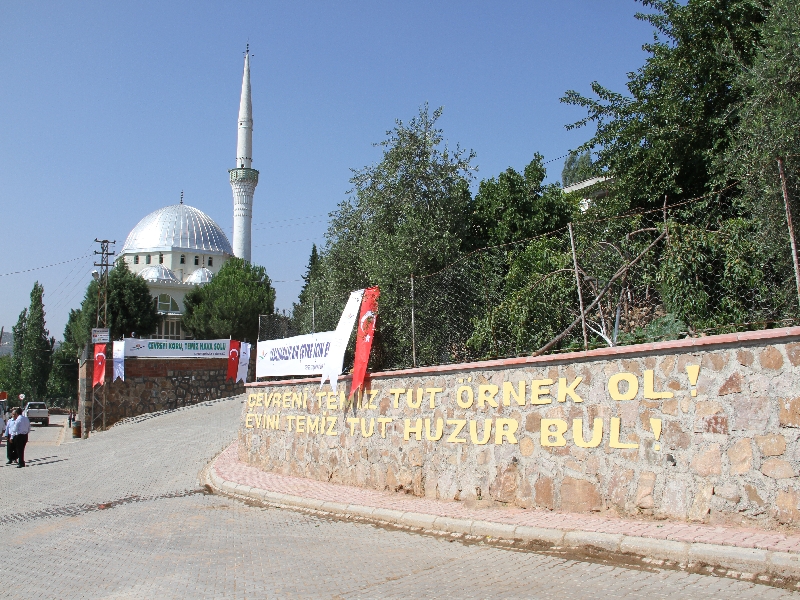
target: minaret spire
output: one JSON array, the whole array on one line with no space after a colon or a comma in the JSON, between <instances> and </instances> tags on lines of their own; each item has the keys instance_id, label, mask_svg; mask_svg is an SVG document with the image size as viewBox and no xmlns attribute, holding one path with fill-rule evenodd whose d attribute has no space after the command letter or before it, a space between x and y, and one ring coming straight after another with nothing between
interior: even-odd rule
<instances>
[{"instance_id":1,"label":"minaret spire","mask_svg":"<svg viewBox=\"0 0 800 600\"><path fill-rule=\"evenodd\" d=\"M242 258L249 262L251 258L251 230L253 195L258 182L258 171L251 168L252 160L252 132L253 128L250 74L250 55L248 42L244 56L244 65L238 121L237 154L235 168L229 171L233 194L234 212L233 249L235 256Z\"/></svg>"},{"instance_id":2,"label":"minaret spire","mask_svg":"<svg viewBox=\"0 0 800 600\"><path fill-rule=\"evenodd\" d=\"M238 121L238 133L236 167L240 168L250 168L252 159L252 131L253 125L249 57L249 44L247 44L247 49L245 53L245 58Z\"/></svg>"}]
</instances>

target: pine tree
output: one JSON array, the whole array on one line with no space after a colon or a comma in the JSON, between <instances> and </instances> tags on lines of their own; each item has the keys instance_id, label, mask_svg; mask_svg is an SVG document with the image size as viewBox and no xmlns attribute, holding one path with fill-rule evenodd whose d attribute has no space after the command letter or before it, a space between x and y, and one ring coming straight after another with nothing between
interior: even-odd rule
<instances>
[{"instance_id":1,"label":"pine tree","mask_svg":"<svg viewBox=\"0 0 800 600\"><path fill-rule=\"evenodd\" d=\"M21 380L23 391L29 394L29 400L33 401L46 397L46 386L52 365L52 358L54 343L54 339L49 337L49 333L46 327L43 300L43 288L37 281L33 287L31 294L31 303L28 311L22 346Z\"/></svg>"},{"instance_id":2,"label":"pine tree","mask_svg":"<svg viewBox=\"0 0 800 600\"><path fill-rule=\"evenodd\" d=\"M22 391L22 377L24 353L24 341L27 325L28 309L23 309L19 316L17 323L12 329L13 349L8 385L10 394L10 401L15 402L17 397Z\"/></svg>"}]
</instances>

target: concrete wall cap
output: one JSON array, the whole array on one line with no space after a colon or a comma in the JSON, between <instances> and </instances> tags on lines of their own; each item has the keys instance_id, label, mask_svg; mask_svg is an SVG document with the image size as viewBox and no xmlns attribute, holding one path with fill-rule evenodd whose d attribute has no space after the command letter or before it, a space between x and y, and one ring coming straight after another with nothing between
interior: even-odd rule
<instances>
[{"instance_id":1,"label":"concrete wall cap","mask_svg":"<svg viewBox=\"0 0 800 600\"><path fill-rule=\"evenodd\" d=\"M448 364L371 373L370 379L392 378L437 373L452 373L461 371L484 370L513 366L522 366L585 362L606 357L615 359L624 356L634 357L643 354L661 353L666 351L683 350L690 352L701 348L705 351L709 351L709 347L720 347L751 342L760 342L783 343L800 340L800 326L731 334L724 334L651 343L603 348L586 351L572 352L539 356L530 356L465 363ZM319 377L312 378L284 379L279 380L247 383L246 387L263 387L305 384L319 382ZM348 381L352 376L346 375L339 378L343 382Z\"/></svg>"}]
</instances>

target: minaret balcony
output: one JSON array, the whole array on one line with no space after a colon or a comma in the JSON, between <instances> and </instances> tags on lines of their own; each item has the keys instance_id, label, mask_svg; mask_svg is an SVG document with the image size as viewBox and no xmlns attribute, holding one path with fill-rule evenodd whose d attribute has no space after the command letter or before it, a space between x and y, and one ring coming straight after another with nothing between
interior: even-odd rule
<instances>
[{"instance_id":1,"label":"minaret balcony","mask_svg":"<svg viewBox=\"0 0 800 600\"><path fill-rule=\"evenodd\" d=\"M258 182L259 171L251 168L238 168L229 170L231 184L238 181L251 182L256 185Z\"/></svg>"}]
</instances>

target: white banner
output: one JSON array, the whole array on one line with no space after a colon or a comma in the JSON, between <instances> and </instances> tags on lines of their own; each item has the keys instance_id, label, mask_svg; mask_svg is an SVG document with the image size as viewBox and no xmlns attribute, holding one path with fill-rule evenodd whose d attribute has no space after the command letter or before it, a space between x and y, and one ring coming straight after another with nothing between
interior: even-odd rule
<instances>
[{"instance_id":1,"label":"white banner","mask_svg":"<svg viewBox=\"0 0 800 600\"><path fill-rule=\"evenodd\" d=\"M118 379L124 380L124 358L125 340L121 341L113 341L113 373L112 382Z\"/></svg>"},{"instance_id":2,"label":"white banner","mask_svg":"<svg viewBox=\"0 0 800 600\"><path fill-rule=\"evenodd\" d=\"M336 332L323 332L273 340L259 341L257 346L256 377L298 375L318 375L322 373L328 355L335 339Z\"/></svg>"},{"instance_id":3,"label":"white banner","mask_svg":"<svg viewBox=\"0 0 800 600\"><path fill-rule=\"evenodd\" d=\"M256 377L300 375L322 375L321 386L329 378L334 392L337 388L337 380L342 370L345 351L358 314L364 290L359 290L351 293L336 330L274 340L259 341L257 348Z\"/></svg>"},{"instance_id":4,"label":"white banner","mask_svg":"<svg viewBox=\"0 0 800 600\"><path fill-rule=\"evenodd\" d=\"M240 351L236 382L241 381L247 384L247 379L250 357L251 344L244 342L242 342L240 346Z\"/></svg>"},{"instance_id":5,"label":"white banner","mask_svg":"<svg viewBox=\"0 0 800 600\"><path fill-rule=\"evenodd\" d=\"M352 292L340 318L335 334L335 341L327 358L323 372L320 388L329 378L332 391L336 393L338 377L342 371L345 351L358 314L364 293L364 289Z\"/></svg>"},{"instance_id":6,"label":"white banner","mask_svg":"<svg viewBox=\"0 0 800 600\"><path fill-rule=\"evenodd\" d=\"M182 358L228 358L229 339L213 340L155 340L127 338L125 342L124 356L147 358L157 357Z\"/></svg>"}]
</instances>

